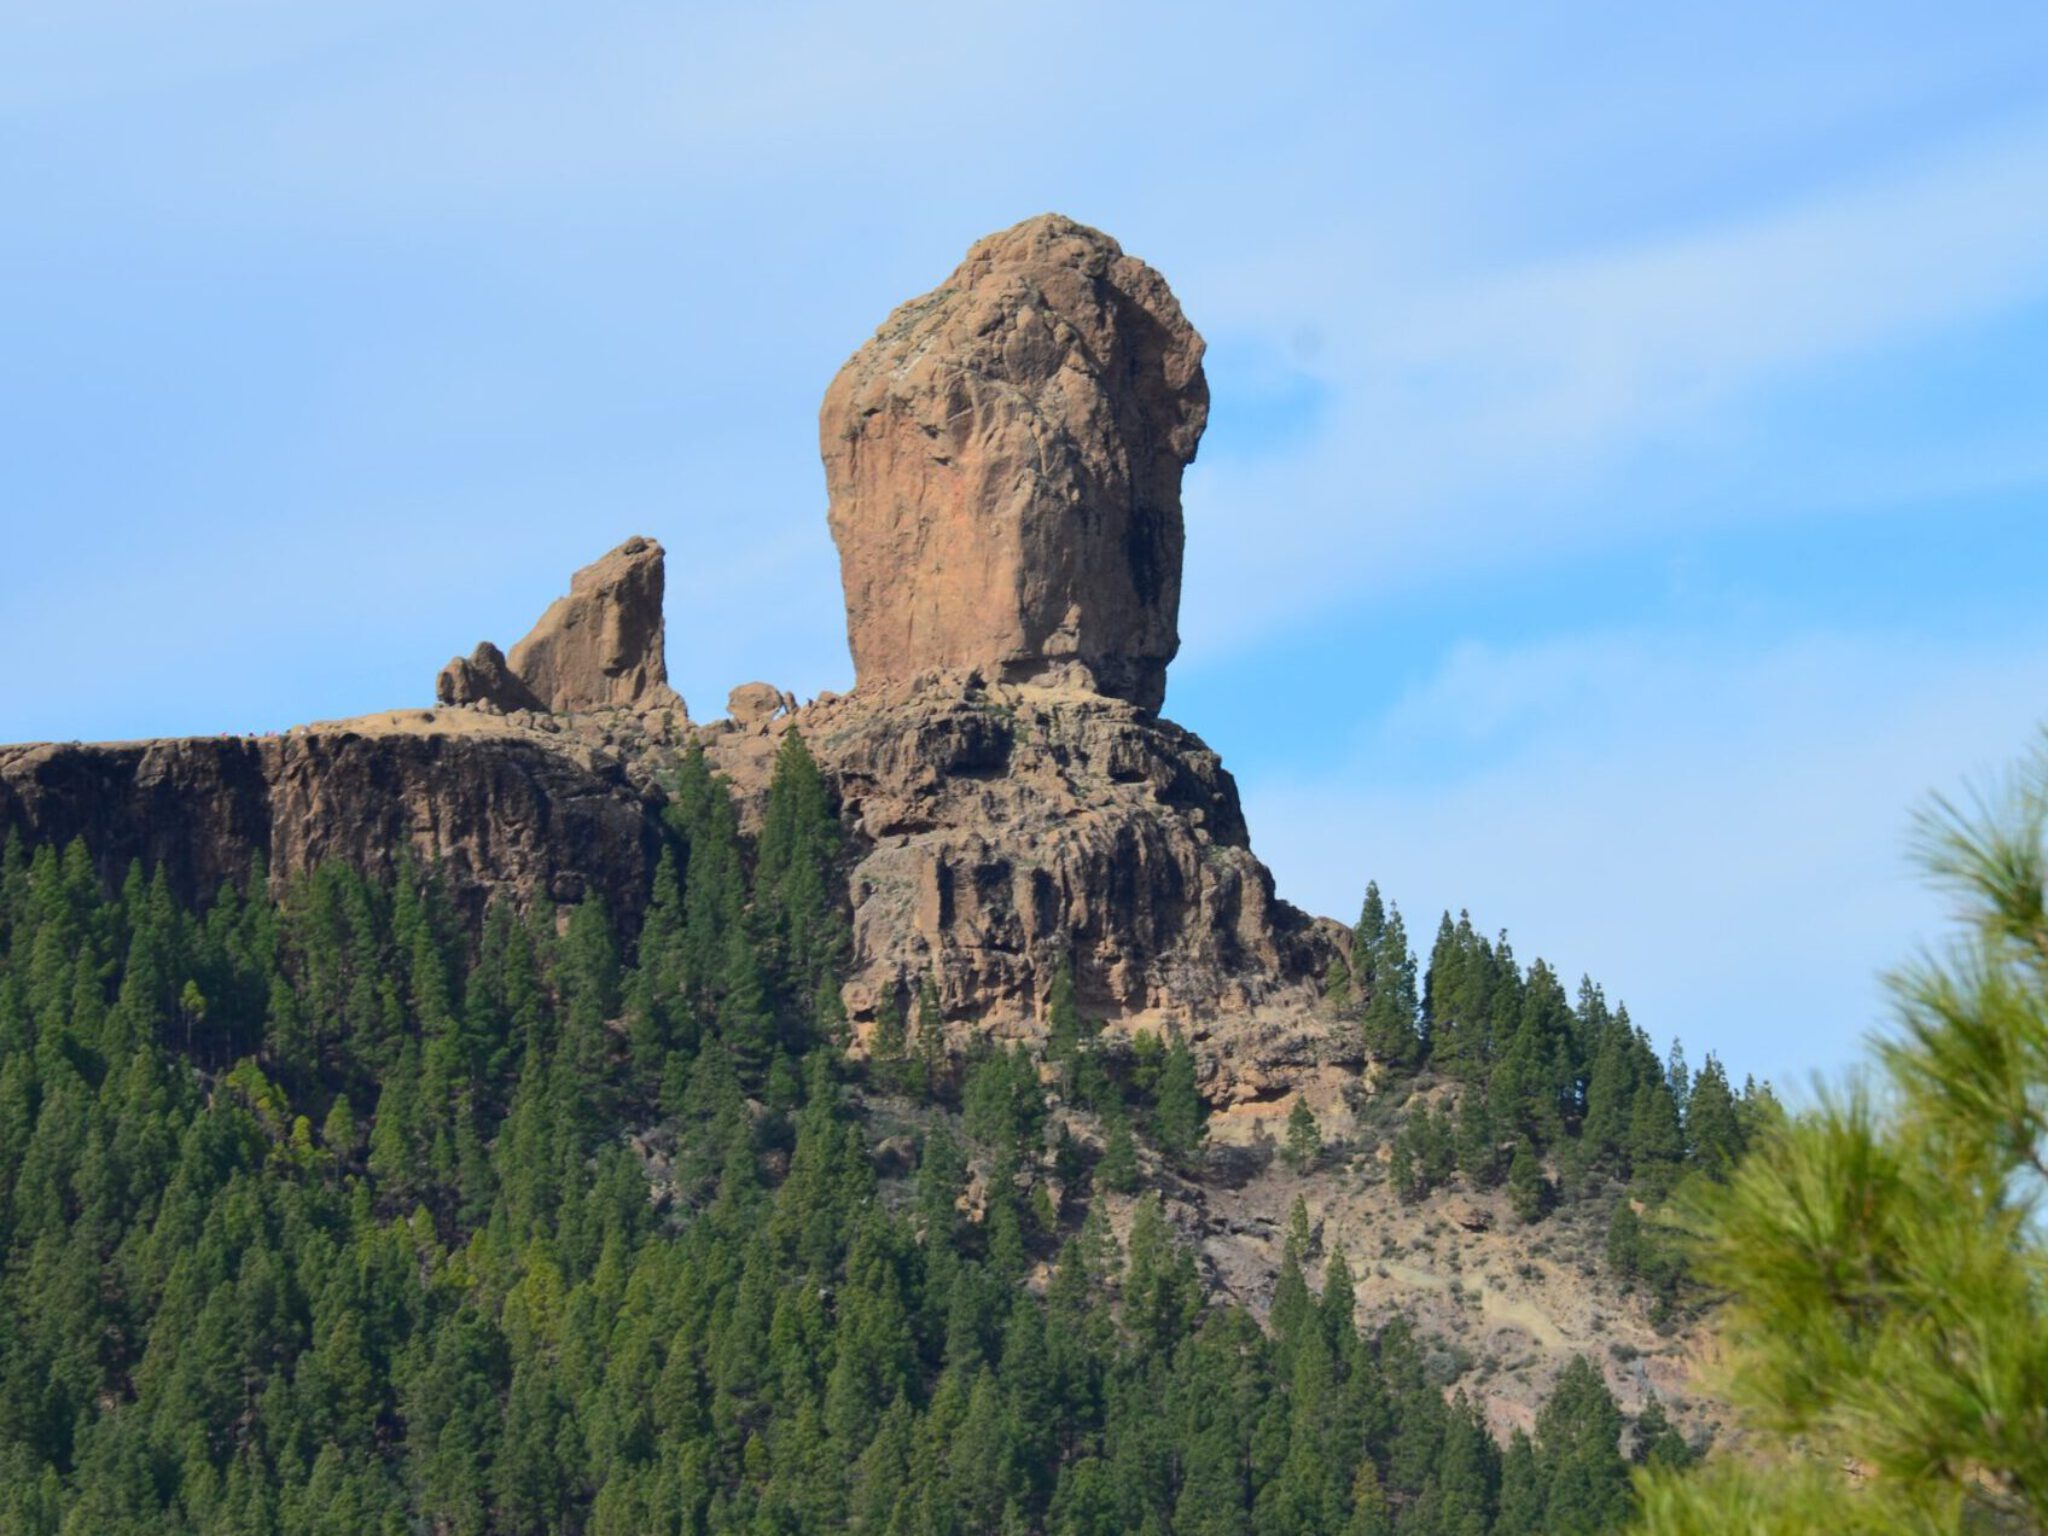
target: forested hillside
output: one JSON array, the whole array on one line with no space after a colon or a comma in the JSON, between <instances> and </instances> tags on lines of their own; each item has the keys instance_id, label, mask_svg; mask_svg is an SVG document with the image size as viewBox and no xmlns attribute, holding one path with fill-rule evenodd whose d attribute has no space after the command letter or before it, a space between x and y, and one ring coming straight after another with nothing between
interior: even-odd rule
<instances>
[{"instance_id":1,"label":"forested hillside","mask_svg":"<svg viewBox=\"0 0 2048 1536\"><path fill-rule=\"evenodd\" d=\"M1572 1000L1554 969L1540 958L1521 969L1505 933L1490 941L1462 914L1441 919L1421 986L1401 915L1371 885L1348 954L1325 984L1341 1009L1356 1017L1366 1048L1381 1067L1380 1098L1411 1090L1411 1108L1392 1137L1387 1177L1400 1199L1413 1203L1454 1182L1473 1192L1504 1188L1518 1220L1534 1225L1563 1204L1591 1204L1606 1220L1605 1261L1619 1279L1648 1287L1657 1298L1656 1317L1668 1317L1685 1284L1682 1259L1641 1213L1656 1209L1687 1179L1723 1180L1758 1132L1782 1113L1769 1088L1749 1078L1738 1091L1713 1053L1693 1072L1676 1042L1664 1058L1623 1006L1611 1008L1600 985L1583 977ZM1298 1107L1290 1138L1303 1148L1318 1145L1317 1129Z\"/></svg>"},{"instance_id":2,"label":"forested hillside","mask_svg":"<svg viewBox=\"0 0 2048 1536\"><path fill-rule=\"evenodd\" d=\"M845 1053L835 980L846 943L838 831L819 772L795 731L784 738L760 838L744 841L724 787L693 752L673 786L667 848L631 955L592 900L567 911L497 904L472 937L438 891L435 871L407 865L387 888L336 865L294 879L274 902L260 865L199 911L140 866L103 890L83 849L8 843L0 866L0 1531L355 1536L359 1532L1402 1532L1406 1536L1611 1530L1630 1501L1623 1447L1639 1459L1689 1453L1654 1413L1627 1426L1597 1372L1568 1370L1531 1436L1501 1448L1401 1324L1361 1336L1342 1252L1304 1275L1298 1226L1271 1306L1270 1327L1206 1297L1155 1197L1139 1199L1120 1241L1095 1188L1141 1191L1136 1144L1187 1167L1203 1133L1187 1048L1102 1049L1067 997L1055 1011L1051 1066L994 1051L949 1056L913 1005L883 1020L877 1052ZM1678 1094L1619 1016L1600 1028L1466 927L1447 930L1423 999L1392 921L1367 921L1348 989L1376 1048L1462 1084L1461 1109L1406 1133L1395 1171L1419 1195L1460 1168L1526 1186L1671 1174L1724 1154L1711 1134L1725 1085ZM874 1103L911 1104L925 1128L908 1164L876 1156ZM1052 1129L1049 1096L1090 1106L1100 1145Z\"/></svg>"}]
</instances>

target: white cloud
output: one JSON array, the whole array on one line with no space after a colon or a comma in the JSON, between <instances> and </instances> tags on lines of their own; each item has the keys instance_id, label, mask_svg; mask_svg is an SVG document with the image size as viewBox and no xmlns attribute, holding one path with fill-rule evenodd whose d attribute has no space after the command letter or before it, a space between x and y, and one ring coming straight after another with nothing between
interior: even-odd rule
<instances>
[{"instance_id":1,"label":"white cloud","mask_svg":"<svg viewBox=\"0 0 2048 1536\"><path fill-rule=\"evenodd\" d=\"M1461 647L1369 730L1341 774L1253 777L1243 787L1256 846L1292 900L1349 918L1368 876L1401 904L1424 957L1440 911L1468 905L1483 928L1508 927L1524 962L1540 952L1573 977L1590 971L1656 1035L1719 1050L1732 1068L1791 1078L1850 1059L1864 1031L1883 1020L1876 974L1931 934L1941 915L1901 853L1906 816L1928 791L2000 765L2029 744L2048 695L2048 638L1974 651L1928 645L1907 634L1811 634L1758 644L1731 632L1586 634L1517 648Z\"/></svg>"}]
</instances>

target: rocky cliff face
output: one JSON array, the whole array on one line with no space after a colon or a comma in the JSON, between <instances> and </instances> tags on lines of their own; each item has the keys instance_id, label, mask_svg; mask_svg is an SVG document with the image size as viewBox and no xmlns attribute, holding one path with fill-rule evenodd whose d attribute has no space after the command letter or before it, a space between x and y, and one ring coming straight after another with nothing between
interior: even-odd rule
<instances>
[{"instance_id":1,"label":"rocky cliff face","mask_svg":"<svg viewBox=\"0 0 2048 1536\"><path fill-rule=\"evenodd\" d=\"M402 849L438 863L457 906L476 921L494 893L525 903L541 893L561 903L600 893L631 926L642 909L656 851L654 803L609 756L535 732L476 732L433 712L410 712L275 738L203 738L85 746L51 745L0 748L0 826L58 845L83 837L104 879L118 883L132 859L165 871L182 898L204 901L226 880L242 880L260 851L278 883L330 859L378 874L390 874Z\"/></svg>"},{"instance_id":2,"label":"rocky cliff face","mask_svg":"<svg viewBox=\"0 0 2048 1536\"><path fill-rule=\"evenodd\" d=\"M1098 231L1050 214L981 240L940 288L902 305L832 380L819 419L833 533L842 559L851 649L861 687L907 680L931 669L980 670L990 682L1064 681L1157 709L1175 651L1184 536L1179 484L1208 418L1202 342L1159 274Z\"/></svg>"},{"instance_id":3,"label":"rocky cliff face","mask_svg":"<svg viewBox=\"0 0 2048 1536\"><path fill-rule=\"evenodd\" d=\"M1221 1104L1264 1095L1273 1084L1261 1062L1320 1059L1302 1033L1324 1034L1311 1017L1336 930L1277 900L1271 875L1252 853L1234 782L1215 754L1193 735L1127 702L1079 690L981 683L942 673L917 682L858 690L781 716L717 723L701 733L709 758L757 815L782 733L798 728L838 792L855 854L847 879L855 945L844 1000L857 1027L873 1019L892 996L903 1007L929 976L954 1033L1029 1038L1039 1033L1051 980L1062 962L1071 963L1084 1010L1120 1029L1177 1029L1206 1044L1209 1094Z\"/></svg>"}]
</instances>

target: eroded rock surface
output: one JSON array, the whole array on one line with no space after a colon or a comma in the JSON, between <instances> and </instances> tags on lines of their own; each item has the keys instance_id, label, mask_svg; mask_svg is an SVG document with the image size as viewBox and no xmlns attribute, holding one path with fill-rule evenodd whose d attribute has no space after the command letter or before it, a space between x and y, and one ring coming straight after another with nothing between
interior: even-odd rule
<instances>
[{"instance_id":1,"label":"eroded rock surface","mask_svg":"<svg viewBox=\"0 0 2048 1536\"><path fill-rule=\"evenodd\" d=\"M992 682L1064 682L1157 709L1164 698L1166 666L1178 649L1177 619L1184 540L1180 488L1209 412L1202 343L1161 276L1106 235L1057 215L1042 215L978 242L942 286L900 307L833 379L820 414L820 440L844 581L850 642L860 686L907 680L934 669L982 672Z\"/></svg>"},{"instance_id":2,"label":"eroded rock surface","mask_svg":"<svg viewBox=\"0 0 2048 1536\"><path fill-rule=\"evenodd\" d=\"M676 708L680 702L666 681L664 605L664 549L653 540L635 536L573 575L569 594L553 603L532 630L510 651L509 666L546 708L559 713L608 708Z\"/></svg>"},{"instance_id":3,"label":"eroded rock surface","mask_svg":"<svg viewBox=\"0 0 2048 1536\"><path fill-rule=\"evenodd\" d=\"M1122 1029L1174 1027L1205 1043L1206 1090L1219 1103L1276 1090L1262 1063L1315 1062L1323 1029L1310 1016L1333 942L1325 928L1276 898L1271 875L1252 853L1234 782L1214 752L1192 734L1127 702L1077 690L965 682L949 674L819 702L774 722L775 732L708 732L706 752L739 793L750 822L758 816L782 729L800 729L838 795L854 852L848 876L854 947L844 998L856 1026L874 1018L890 996L905 1004L926 975L936 983L942 1011L959 1033L1030 1037L1042 1029L1048 990L1061 962L1072 962L1083 1010Z\"/></svg>"}]
</instances>

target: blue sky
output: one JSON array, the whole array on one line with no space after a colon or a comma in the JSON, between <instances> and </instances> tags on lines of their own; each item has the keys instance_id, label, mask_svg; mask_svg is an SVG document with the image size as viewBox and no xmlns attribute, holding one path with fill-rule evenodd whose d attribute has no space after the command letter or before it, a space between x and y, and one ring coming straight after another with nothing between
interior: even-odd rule
<instances>
[{"instance_id":1,"label":"blue sky","mask_svg":"<svg viewBox=\"0 0 2048 1536\"><path fill-rule=\"evenodd\" d=\"M1425 936L1448 905L1621 996L1652 1031L1782 1081L1848 1062L1882 1009L1875 973L1939 928L1898 849L1915 798L2009 760L2048 712L2048 14L2039 5L1319 6L437 4L80 1L0 16L0 509L11 577L0 594L0 740L249 730L427 700L437 665L485 635L509 644L583 562L635 531L670 548L670 668L701 717L753 677L808 693L850 682L814 437L823 384L894 303L934 284L977 235L1050 207L1102 226L1163 270L1211 344L1212 428L1187 482L1190 566L1168 713L1207 736L1239 775L1257 844L1294 900L1347 917L1375 875Z\"/></svg>"}]
</instances>

